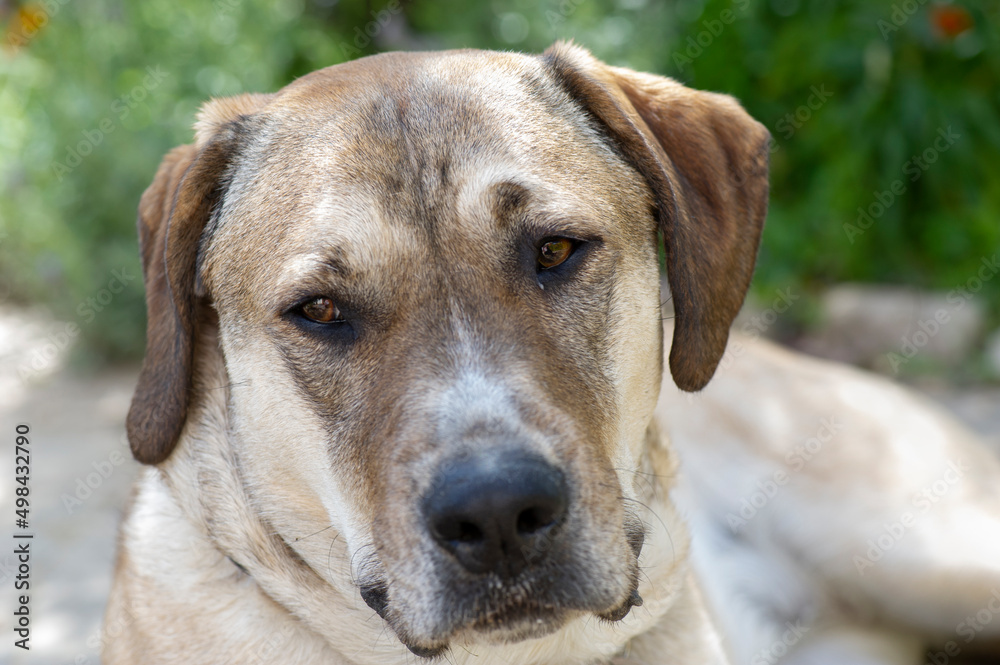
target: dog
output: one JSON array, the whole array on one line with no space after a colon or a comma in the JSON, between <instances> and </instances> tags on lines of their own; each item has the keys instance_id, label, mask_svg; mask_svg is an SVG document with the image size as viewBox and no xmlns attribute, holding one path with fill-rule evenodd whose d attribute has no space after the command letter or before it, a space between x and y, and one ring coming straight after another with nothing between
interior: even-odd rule
<instances>
[{"instance_id":1,"label":"dog","mask_svg":"<svg viewBox=\"0 0 1000 665\"><path fill-rule=\"evenodd\" d=\"M476 51L377 55L317 71L275 92L211 100L198 114L194 143L170 151L140 202L138 224L148 311L147 350L126 425L133 454L145 466L123 521L114 582L105 617L104 663L379 664L420 662L548 664L920 662L924 638L942 641L1000 585L1000 463L957 425L902 390L849 370L728 335L750 283L767 208L769 133L728 96L692 90L666 78L605 65L578 46L559 42L540 56ZM953 459L962 478L859 574L856 567L883 524L901 523L913 489L932 483ZM823 416L837 425L797 473L788 461ZM661 237L674 316L662 322L658 241ZM1000 635L999 621L982 623L976 637ZM750 496L760 484L768 505Z\"/></svg>"}]
</instances>

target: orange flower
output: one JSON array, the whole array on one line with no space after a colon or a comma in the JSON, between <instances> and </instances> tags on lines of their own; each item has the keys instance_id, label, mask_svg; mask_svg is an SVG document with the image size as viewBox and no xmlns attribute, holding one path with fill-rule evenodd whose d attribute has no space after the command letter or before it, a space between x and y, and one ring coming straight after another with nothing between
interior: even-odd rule
<instances>
[{"instance_id":1,"label":"orange flower","mask_svg":"<svg viewBox=\"0 0 1000 665\"><path fill-rule=\"evenodd\" d=\"M8 25L4 41L7 46L15 52L21 47L25 46L35 34L47 24L49 16L39 4L32 3L18 8L16 13Z\"/></svg>"},{"instance_id":2,"label":"orange flower","mask_svg":"<svg viewBox=\"0 0 1000 665\"><path fill-rule=\"evenodd\" d=\"M961 34L973 26L973 21L969 12L963 7L952 5L933 5L930 10L930 20L937 33L947 38L953 38Z\"/></svg>"}]
</instances>

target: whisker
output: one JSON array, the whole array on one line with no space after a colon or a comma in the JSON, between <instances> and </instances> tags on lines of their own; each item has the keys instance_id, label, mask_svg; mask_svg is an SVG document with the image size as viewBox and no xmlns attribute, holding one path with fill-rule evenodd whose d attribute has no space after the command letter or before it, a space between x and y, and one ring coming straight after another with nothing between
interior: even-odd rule
<instances>
[{"instance_id":1,"label":"whisker","mask_svg":"<svg viewBox=\"0 0 1000 665\"><path fill-rule=\"evenodd\" d=\"M328 572L331 576L331 577L335 576L334 571L332 571L332 552L334 545L341 535L338 532L332 540L328 552L328 559L327 564Z\"/></svg>"},{"instance_id":2,"label":"whisker","mask_svg":"<svg viewBox=\"0 0 1000 665\"><path fill-rule=\"evenodd\" d=\"M206 390L219 390L229 388L236 386L241 386L249 384L249 381L243 381L239 382L233 382L219 386L214 387L206 388Z\"/></svg>"},{"instance_id":3,"label":"whisker","mask_svg":"<svg viewBox=\"0 0 1000 665\"><path fill-rule=\"evenodd\" d=\"M650 586L651 587L655 586L654 585L652 580L646 572L644 568L640 566L637 571L646 579Z\"/></svg>"},{"instance_id":4,"label":"whisker","mask_svg":"<svg viewBox=\"0 0 1000 665\"><path fill-rule=\"evenodd\" d=\"M374 550L374 543L368 543L358 548L354 553L351 558L350 564L350 569L351 583L355 585L359 584L353 575L354 565L354 560L361 552L363 550L367 548Z\"/></svg>"},{"instance_id":5,"label":"whisker","mask_svg":"<svg viewBox=\"0 0 1000 665\"><path fill-rule=\"evenodd\" d=\"M386 635L386 631L388 630L388 624L383 621L382 624L382 629L379 634L373 642L372 647L372 655L374 656L379 643ZM377 614L373 612L371 616L380 618ZM388 643L391 644L391 641Z\"/></svg>"},{"instance_id":6,"label":"whisker","mask_svg":"<svg viewBox=\"0 0 1000 665\"><path fill-rule=\"evenodd\" d=\"M659 521L671 544L672 558L676 561L676 549L669 529L659 514L648 505L640 500L629 497L623 495L619 495L618 498L624 501L630 501L643 507ZM609 487L613 487L606 483L601 483L602 486Z\"/></svg>"},{"instance_id":7,"label":"whisker","mask_svg":"<svg viewBox=\"0 0 1000 665\"><path fill-rule=\"evenodd\" d=\"M619 467L615 467L614 470L619 472L630 473L637 477L642 477L646 486L644 489L646 496L656 495L657 491L659 487L656 481L662 481L667 482L676 479L676 474L669 475L659 474L654 472L650 472ZM636 484L639 485L640 483L637 479Z\"/></svg>"},{"instance_id":8,"label":"whisker","mask_svg":"<svg viewBox=\"0 0 1000 665\"><path fill-rule=\"evenodd\" d=\"M323 532L333 527L332 524L306 536L295 538L292 542L298 542L302 540L306 539Z\"/></svg>"},{"instance_id":9,"label":"whisker","mask_svg":"<svg viewBox=\"0 0 1000 665\"><path fill-rule=\"evenodd\" d=\"M637 470L620 467L615 467L614 470L654 478L666 480L671 480L675 478L675 474L668 475L662 474L658 474L654 472Z\"/></svg>"},{"instance_id":10,"label":"whisker","mask_svg":"<svg viewBox=\"0 0 1000 665\"><path fill-rule=\"evenodd\" d=\"M631 501L643 507L653 515L659 521L670 541L672 554L672 558L676 561L676 549L669 529L659 514L646 504L636 499L621 495L623 496L618 497L625 501Z\"/></svg>"}]
</instances>

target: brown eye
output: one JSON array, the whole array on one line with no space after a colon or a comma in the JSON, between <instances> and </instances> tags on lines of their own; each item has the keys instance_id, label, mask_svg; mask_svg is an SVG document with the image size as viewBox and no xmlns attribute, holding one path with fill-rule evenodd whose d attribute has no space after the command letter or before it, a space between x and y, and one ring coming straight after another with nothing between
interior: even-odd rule
<instances>
[{"instance_id":1,"label":"brown eye","mask_svg":"<svg viewBox=\"0 0 1000 665\"><path fill-rule=\"evenodd\" d=\"M301 311L304 316L310 320L319 323L330 323L344 320L340 311L329 297L318 297L304 303L301 307Z\"/></svg>"},{"instance_id":2,"label":"brown eye","mask_svg":"<svg viewBox=\"0 0 1000 665\"><path fill-rule=\"evenodd\" d=\"M538 262L542 269L549 269L557 266L567 260L572 253L574 246L573 241L567 238L551 238L545 240L538 250Z\"/></svg>"}]
</instances>

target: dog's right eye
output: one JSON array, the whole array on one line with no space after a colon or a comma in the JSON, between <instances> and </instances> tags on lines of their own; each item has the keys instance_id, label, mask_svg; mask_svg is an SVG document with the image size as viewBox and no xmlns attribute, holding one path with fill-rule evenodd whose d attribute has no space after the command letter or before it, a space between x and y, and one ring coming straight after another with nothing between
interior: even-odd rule
<instances>
[{"instance_id":1,"label":"dog's right eye","mask_svg":"<svg viewBox=\"0 0 1000 665\"><path fill-rule=\"evenodd\" d=\"M540 269L547 270L558 266L566 261L574 251L574 240L564 237L552 237L544 239L538 250L538 257L537 259Z\"/></svg>"},{"instance_id":2,"label":"dog's right eye","mask_svg":"<svg viewBox=\"0 0 1000 665\"><path fill-rule=\"evenodd\" d=\"M329 323L343 322L345 320L339 309L329 297L317 297L303 303L299 307L299 311L303 317L313 322L322 324Z\"/></svg>"}]
</instances>

